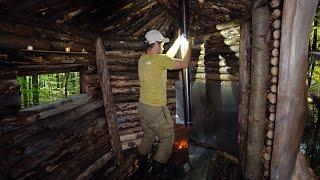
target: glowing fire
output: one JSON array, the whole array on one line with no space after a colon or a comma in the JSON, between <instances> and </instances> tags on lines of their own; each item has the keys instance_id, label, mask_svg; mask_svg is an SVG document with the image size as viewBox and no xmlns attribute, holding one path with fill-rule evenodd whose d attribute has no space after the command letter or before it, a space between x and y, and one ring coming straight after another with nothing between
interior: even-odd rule
<instances>
[{"instance_id":1,"label":"glowing fire","mask_svg":"<svg viewBox=\"0 0 320 180\"><path fill-rule=\"evenodd\" d=\"M177 140L174 144L175 148L178 149L187 149L188 147L188 140L184 139L180 140Z\"/></svg>"}]
</instances>

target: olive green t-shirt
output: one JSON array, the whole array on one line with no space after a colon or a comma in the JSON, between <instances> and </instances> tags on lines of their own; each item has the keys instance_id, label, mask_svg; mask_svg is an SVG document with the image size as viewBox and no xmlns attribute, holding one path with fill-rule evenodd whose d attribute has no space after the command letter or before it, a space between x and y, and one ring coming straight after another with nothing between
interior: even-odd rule
<instances>
[{"instance_id":1,"label":"olive green t-shirt","mask_svg":"<svg viewBox=\"0 0 320 180\"><path fill-rule=\"evenodd\" d=\"M145 54L140 57L138 65L138 71L141 88L140 89L140 97L139 101L143 103L148 105L159 106L165 106L167 103L166 87L167 77L167 69L172 69L173 65L174 59L163 54L149 55Z\"/></svg>"}]
</instances>

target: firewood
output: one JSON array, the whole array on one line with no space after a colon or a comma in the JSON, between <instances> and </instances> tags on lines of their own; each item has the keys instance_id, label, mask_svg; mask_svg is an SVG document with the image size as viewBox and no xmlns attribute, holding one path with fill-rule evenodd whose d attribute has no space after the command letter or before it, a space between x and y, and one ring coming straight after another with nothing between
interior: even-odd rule
<instances>
[{"instance_id":1,"label":"firewood","mask_svg":"<svg viewBox=\"0 0 320 180\"><path fill-rule=\"evenodd\" d=\"M270 161L271 159L271 154L266 152L264 152L263 155L264 160Z\"/></svg>"},{"instance_id":2,"label":"firewood","mask_svg":"<svg viewBox=\"0 0 320 180\"><path fill-rule=\"evenodd\" d=\"M269 118L270 121L273 122L275 121L275 113L270 113Z\"/></svg>"},{"instance_id":3,"label":"firewood","mask_svg":"<svg viewBox=\"0 0 320 180\"><path fill-rule=\"evenodd\" d=\"M270 3L270 7L273 9L278 8L280 5L280 1L278 0L272 0Z\"/></svg>"},{"instance_id":4,"label":"firewood","mask_svg":"<svg viewBox=\"0 0 320 180\"><path fill-rule=\"evenodd\" d=\"M275 40L279 40L280 38L280 33L281 33L279 29L277 31L276 29L273 33L273 37Z\"/></svg>"},{"instance_id":5,"label":"firewood","mask_svg":"<svg viewBox=\"0 0 320 180\"><path fill-rule=\"evenodd\" d=\"M272 56L274 57L278 57L279 55L279 49L275 48L272 50Z\"/></svg>"},{"instance_id":6,"label":"firewood","mask_svg":"<svg viewBox=\"0 0 320 180\"><path fill-rule=\"evenodd\" d=\"M271 60L271 64L275 66L279 65L278 64L278 57L272 57Z\"/></svg>"},{"instance_id":7,"label":"firewood","mask_svg":"<svg viewBox=\"0 0 320 180\"><path fill-rule=\"evenodd\" d=\"M281 22L278 18L277 20L274 20L272 24L272 27L275 29L279 29L281 25Z\"/></svg>"},{"instance_id":8,"label":"firewood","mask_svg":"<svg viewBox=\"0 0 320 180\"><path fill-rule=\"evenodd\" d=\"M274 76L277 76L278 74L278 67L277 66L273 66L270 71L272 72L270 73Z\"/></svg>"},{"instance_id":9,"label":"firewood","mask_svg":"<svg viewBox=\"0 0 320 180\"><path fill-rule=\"evenodd\" d=\"M273 130L269 130L266 135L268 137L266 138L272 139L273 137L274 131Z\"/></svg>"},{"instance_id":10,"label":"firewood","mask_svg":"<svg viewBox=\"0 0 320 180\"><path fill-rule=\"evenodd\" d=\"M269 108L269 112L274 113L276 109L276 106L274 105L270 105Z\"/></svg>"},{"instance_id":11,"label":"firewood","mask_svg":"<svg viewBox=\"0 0 320 180\"><path fill-rule=\"evenodd\" d=\"M273 93L268 93L267 99L268 97L268 99L271 104L275 104L277 99L276 100L276 95Z\"/></svg>"},{"instance_id":12,"label":"firewood","mask_svg":"<svg viewBox=\"0 0 320 180\"><path fill-rule=\"evenodd\" d=\"M270 169L270 161L264 160L263 161L263 167L268 170Z\"/></svg>"},{"instance_id":13,"label":"firewood","mask_svg":"<svg viewBox=\"0 0 320 180\"><path fill-rule=\"evenodd\" d=\"M279 19L281 16L281 10L279 9L274 9L271 15L271 19Z\"/></svg>"},{"instance_id":14,"label":"firewood","mask_svg":"<svg viewBox=\"0 0 320 180\"><path fill-rule=\"evenodd\" d=\"M276 84L278 80L277 76L272 76L270 80L271 83Z\"/></svg>"},{"instance_id":15,"label":"firewood","mask_svg":"<svg viewBox=\"0 0 320 180\"><path fill-rule=\"evenodd\" d=\"M267 126L267 130L274 130L274 122L270 121Z\"/></svg>"},{"instance_id":16,"label":"firewood","mask_svg":"<svg viewBox=\"0 0 320 180\"><path fill-rule=\"evenodd\" d=\"M273 47L275 48L279 48L280 46L280 41L278 40L274 40L273 43Z\"/></svg>"},{"instance_id":17,"label":"firewood","mask_svg":"<svg viewBox=\"0 0 320 180\"><path fill-rule=\"evenodd\" d=\"M271 154L272 150L272 146L265 146L264 151L269 154Z\"/></svg>"},{"instance_id":18,"label":"firewood","mask_svg":"<svg viewBox=\"0 0 320 180\"><path fill-rule=\"evenodd\" d=\"M271 84L270 90L272 93L276 93L277 91L277 85L273 84L272 86Z\"/></svg>"},{"instance_id":19,"label":"firewood","mask_svg":"<svg viewBox=\"0 0 320 180\"><path fill-rule=\"evenodd\" d=\"M266 141L266 145L271 146L273 143L273 141L269 139L267 140Z\"/></svg>"}]
</instances>

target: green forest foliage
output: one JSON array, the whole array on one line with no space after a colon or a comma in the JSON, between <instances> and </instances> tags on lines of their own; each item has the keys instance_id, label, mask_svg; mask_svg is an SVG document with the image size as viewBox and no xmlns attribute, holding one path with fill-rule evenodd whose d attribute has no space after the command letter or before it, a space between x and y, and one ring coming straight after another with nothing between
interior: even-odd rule
<instances>
[{"instance_id":1,"label":"green forest foliage","mask_svg":"<svg viewBox=\"0 0 320 180\"><path fill-rule=\"evenodd\" d=\"M301 144L301 149L304 153L312 169L319 175L320 175L320 127L320 85L320 66L319 59L313 58L315 57L310 57L309 60L309 71L308 69L309 83L308 96L313 99L313 103L308 103L308 120L304 132L303 138ZM319 51L320 39L320 26L318 26L320 12L318 9L314 22L311 34L310 41L310 49L313 51Z\"/></svg>"},{"instance_id":2,"label":"green forest foliage","mask_svg":"<svg viewBox=\"0 0 320 180\"><path fill-rule=\"evenodd\" d=\"M24 108L40 104L43 104L56 101L61 99L80 94L80 72L69 72L67 73L45 74L40 75L28 76L24 76L18 77L18 81L20 85L20 89L21 105Z\"/></svg>"}]
</instances>

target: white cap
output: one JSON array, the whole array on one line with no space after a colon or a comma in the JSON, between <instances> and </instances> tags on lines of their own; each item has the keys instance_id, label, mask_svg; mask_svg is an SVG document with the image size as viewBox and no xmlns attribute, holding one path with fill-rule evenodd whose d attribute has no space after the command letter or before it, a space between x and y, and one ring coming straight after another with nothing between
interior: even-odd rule
<instances>
[{"instance_id":1,"label":"white cap","mask_svg":"<svg viewBox=\"0 0 320 180\"><path fill-rule=\"evenodd\" d=\"M146 43L151 44L155 43L156 42L161 42L168 43L169 41L169 39L164 37L163 36L159 31L155 30L152 30L148 31L145 35L146 41L147 39Z\"/></svg>"}]
</instances>

